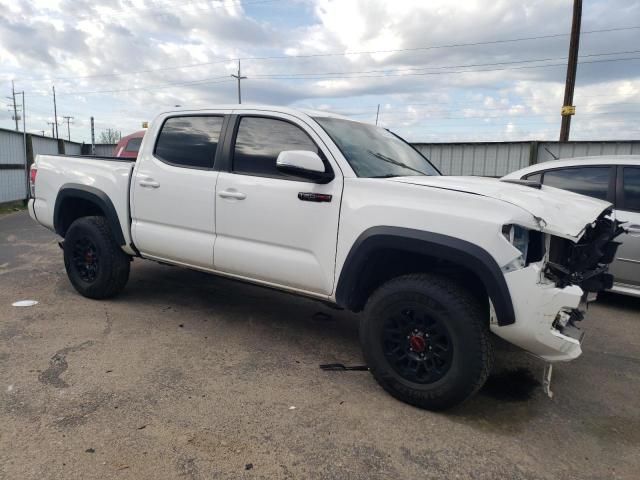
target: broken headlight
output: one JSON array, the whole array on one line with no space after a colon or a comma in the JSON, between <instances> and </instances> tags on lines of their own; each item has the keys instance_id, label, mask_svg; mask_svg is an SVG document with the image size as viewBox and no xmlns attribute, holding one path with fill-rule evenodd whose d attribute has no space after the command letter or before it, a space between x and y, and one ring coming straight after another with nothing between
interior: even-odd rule
<instances>
[{"instance_id":1,"label":"broken headlight","mask_svg":"<svg viewBox=\"0 0 640 480\"><path fill-rule=\"evenodd\" d=\"M523 227L516 225L504 225L502 228L502 233L506 240L513 246L520 251L521 255L503 267L503 271L512 271L524 267L526 264L528 254L529 242L529 230Z\"/></svg>"},{"instance_id":2,"label":"broken headlight","mask_svg":"<svg viewBox=\"0 0 640 480\"><path fill-rule=\"evenodd\" d=\"M521 252L523 259L527 258L529 243L529 230L523 227L516 225L504 225L502 228L502 233L505 238L517 249Z\"/></svg>"}]
</instances>

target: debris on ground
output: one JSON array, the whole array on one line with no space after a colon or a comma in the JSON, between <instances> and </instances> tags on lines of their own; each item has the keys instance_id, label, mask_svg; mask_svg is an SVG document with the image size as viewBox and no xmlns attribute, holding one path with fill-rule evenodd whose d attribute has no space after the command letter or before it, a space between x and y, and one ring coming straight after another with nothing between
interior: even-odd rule
<instances>
[{"instance_id":1,"label":"debris on ground","mask_svg":"<svg viewBox=\"0 0 640 480\"><path fill-rule=\"evenodd\" d=\"M324 322L330 321L333 319L332 316L326 313L322 312L316 312L312 317L313 321Z\"/></svg>"},{"instance_id":2,"label":"debris on ground","mask_svg":"<svg viewBox=\"0 0 640 480\"><path fill-rule=\"evenodd\" d=\"M338 363L331 364L323 364L319 365L320 369L326 371L367 371L369 370L368 366L364 365L345 366L344 364Z\"/></svg>"},{"instance_id":3,"label":"debris on ground","mask_svg":"<svg viewBox=\"0 0 640 480\"><path fill-rule=\"evenodd\" d=\"M95 449L93 448L89 448L85 450L85 453L95 453Z\"/></svg>"},{"instance_id":4,"label":"debris on ground","mask_svg":"<svg viewBox=\"0 0 640 480\"><path fill-rule=\"evenodd\" d=\"M245 465L245 470L251 470L253 468L253 464L251 463L249 463Z\"/></svg>"},{"instance_id":5,"label":"debris on ground","mask_svg":"<svg viewBox=\"0 0 640 480\"><path fill-rule=\"evenodd\" d=\"M30 307L38 304L38 301L34 300L20 300L22 301L17 301L13 303L12 302L12 306L17 307Z\"/></svg>"}]
</instances>

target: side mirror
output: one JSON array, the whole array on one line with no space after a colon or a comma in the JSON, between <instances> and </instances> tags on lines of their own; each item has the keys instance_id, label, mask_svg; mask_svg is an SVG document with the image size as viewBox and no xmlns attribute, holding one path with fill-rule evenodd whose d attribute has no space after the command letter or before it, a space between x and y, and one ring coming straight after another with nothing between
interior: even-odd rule
<instances>
[{"instance_id":1,"label":"side mirror","mask_svg":"<svg viewBox=\"0 0 640 480\"><path fill-rule=\"evenodd\" d=\"M327 183L335 177L332 172L327 172L324 163L317 153L311 151L299 150L289 150L280 152L276 164L277 169L281 172L309 179L321 183Z\"/></svg>"}]
</instances>

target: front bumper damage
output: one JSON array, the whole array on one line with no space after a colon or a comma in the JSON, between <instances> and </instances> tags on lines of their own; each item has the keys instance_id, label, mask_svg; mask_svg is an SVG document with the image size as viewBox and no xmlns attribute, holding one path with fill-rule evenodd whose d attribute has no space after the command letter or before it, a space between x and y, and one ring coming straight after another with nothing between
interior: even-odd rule
<instances>
[{"instance_id":1,"label":"front bumper damage","mask_svg":"<svg viewBox=\"0 0 640 480\"><path fill-rule=\"evenodd\" d=\"M581 342L584 334L576 324L583 319L589 301L595 300L597 292L611 287L614 278L606 272L609 264L613 259L619 243L613 240L624 231L613 217L608 209L592 224L587 227L582 237L576 242L549 235L544 260L505 274L515 311L516 323L500 327L492 318L491 327L492 332L506 340L549 362L566 361L577 358L581 353Z\"/></svg>"}]
</instances>

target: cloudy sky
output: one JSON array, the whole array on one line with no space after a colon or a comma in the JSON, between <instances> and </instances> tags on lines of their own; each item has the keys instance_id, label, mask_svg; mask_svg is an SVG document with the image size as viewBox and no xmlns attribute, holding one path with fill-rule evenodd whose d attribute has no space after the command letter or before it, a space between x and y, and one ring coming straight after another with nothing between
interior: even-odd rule
<instances>
[{"instance_id":1,"label":"cloudy sky","mask_svg":"<svg viewBox=\"0 0 640 480\"><path fill-rule=\"evenodd\" d=\"M55 84L59 118L72 115L71 139L89 142L89 116L95 116L97 133L109 127L128 133L140 129L141 122L177 105L198 107L237 102L236 81L229 76L237 70L237 59L241 58L243 103L277 104L335 111L363 121L374 122L380 103L380 123L412 141L484 141L554 139L558 137L573 0L238 0L0 0L0 87L4 97L11 94L11 81L26 94L27 131L50 133L53 114L51 87ZM572 139L640 139L640 3L636 0L586 0L584 6ZM0 113L0 127L12 128L11 112L5 106ZM66 124L60 125L60 135L67 136Z\"/></svg>"}]
</instances>

